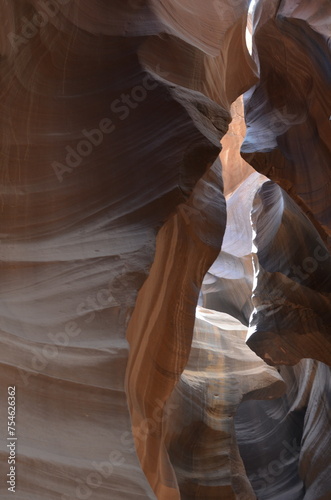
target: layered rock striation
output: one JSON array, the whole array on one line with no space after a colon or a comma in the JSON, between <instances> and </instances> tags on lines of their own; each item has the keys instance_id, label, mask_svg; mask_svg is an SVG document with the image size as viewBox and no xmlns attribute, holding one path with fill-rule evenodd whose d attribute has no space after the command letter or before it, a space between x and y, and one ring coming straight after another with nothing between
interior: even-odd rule
<instances>
[{"instance_id":1,"label":"layered rock striation","mask_svg":"<svg viewBox=\"0 0 331 500\"><path fill-rule=\"evenodd\" d=\"M16 496L18 500L120 499L205 500L214 499L319 500L330 496L329 461L330 269L329 237L330 225L330 80L330 4L326 1L259 0L253 8L248 0L182 1L1 0L0 7L1 154L0 203L1 236L0 373L2 387L15 386L17 395L17 473ZM1 461L7 465L7 436L1 435ZM0 420L6 422L7 402L2 393ZM3 480L0 490L3 499L12 494ZM237 98L244 93L245 111ZM252 47L246 45L247 25Z\"/></svg>"}]
</instances>

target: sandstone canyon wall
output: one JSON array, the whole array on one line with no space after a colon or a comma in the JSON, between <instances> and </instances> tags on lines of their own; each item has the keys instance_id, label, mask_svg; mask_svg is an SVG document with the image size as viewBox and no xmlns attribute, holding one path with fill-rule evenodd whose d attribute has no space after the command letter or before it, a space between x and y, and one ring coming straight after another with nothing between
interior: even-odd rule
<instances>
[{"instance_id":1,"label":"sandstone canyon wall","mask_svg":"<svg viewBox=\"0 0 331 500\"><path fill-rule=\"evenodd\" d=\"M1 456L1 499L13 498L6 475L11 470L17 500L181 500L201 499L324 500L331 499L330 412L331 317L330 192L330 46L331 6L329 1L223 0L0 0L1 157L0 230L1 300L0 304ZM13 435L8 434L8 387L16 387L15 474L8 461Z\"/></svg>"}]
</instances>

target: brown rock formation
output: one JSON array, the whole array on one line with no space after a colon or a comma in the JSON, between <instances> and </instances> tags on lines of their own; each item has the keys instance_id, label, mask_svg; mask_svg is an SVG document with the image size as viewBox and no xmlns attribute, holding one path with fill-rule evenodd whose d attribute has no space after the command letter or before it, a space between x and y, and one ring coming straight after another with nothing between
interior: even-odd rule
<instances>
[{"instance_id":1,"label":"brown rock formation","mask_svg":"<svg viewBox=\"0 0 331 500\"><path fill-rule=\"evenodd\" d=\"M242 400L279 398L285 392L285 384L275 368L269 367L245 345L247 329L237 320L226 314L198 307L197 312L192 347L188 363L170 400L172 404L177 405L177 410L168 423L168 443L169 455L175 469L182 500L211 498L242 499L256 499L255 493L247 479L237 445L233 418Z\"/></svg>"},{"instance_id":2,"label":"brown rock formation","mask_svg":"<svg viewBox=\"0 0 331 500\"><path fill-rule=\"evenodd\" d=\"M330 497L328 445L329 424L330 306L330 258L327 247L330 224L330 160L329 2L260 0L248 23L253 40L251 56L245 42L249 0L149 0L0 0L1 153L0 204L1 239L0 254L1 281L0 334L1 423L8 421L7 386L15 386L17 407L16 494L17 500L217 499L318 500ZM9 471L7 433L1 435L1 459ZM0 484L1 499L13 498L4 479ZM244 115L248 129L240 158L239 147L245 133ZM277 369L267 364L294 364L298 366ZM244 113L238 97L246 91ZM223 155L218 159L222 137Z\"/></svg>"},{"instance_id":3,"label":"brown rock formation","mask_svg":"<svg viewBox=\"0 0 331 500\"><path fill-rule=\"evenodd\" d=\"M315 228L290 197L276 184L269 182L263 185L256 196L252 216L253 227L256 235L254 242L257 250L255 263L256 283L253 292L254 310L250 320L250 337L247 344L264 359L273 364L295 364L303 358L310 357L328 363L331 355L331 257L328 251ZM291 241L290 248L287 241Z\"/></svg>"},{"instance_id":4,"label":"brown rock formation","mask_svg":"<svg viewBox=\"0 0 331 500\"><path fill-rule=\"evenodd\" d=\"M315 2L304 0L297 2L286 0L281 2L275 1L259 1L253 17L254 43L253 53L258 61L260 72L260 81L248 94L246 100L246 112L247 134L242 149L243 156L257 170L278 183L288 192L311 219L325 241L330 233L331 215L329 202L330 194L330 149L331 141L330 114L331 104L330 81L330 3L326 0Z\"/></svg>"},{"instance_id":5,"label":"brown rock formation","mask_svg":"<svg viewBox=\"0 0 331 500\"><path fill-rule=\"evenodd\" d=\"M246 2L241 2L225 20L210 15L210 36L206 40L204 27L193 31L191 21L182 31L168 20L176 5L79 0L3 2L1 4L2 19L0 72L2 89L1 138L2 153L1 196L1 260L2 278L1 331L3 384L15 384L20 400L20 463L18 496L38 500L92 496L96 500L107 498L154 498L132 447L131 424L124 391L125 370L128 354L125 331L138 291L146 277L154 257L156 232L178 205L186 200L196 182L218 156L220 139L227 129L229 102L252 84L249 58L245 46L229 43L244 31ZM193 328L195 295L199 290L199 281L218 252L214 249L196 276L195 290L183 315L189 317ZM214 99L220 82L226 82L229 64L224 59L225 54L246 63L247 72L234 67L235 85L229 79L218 99ZM187 67L185 81L177 82L178 64L172 55L174 51ZM182 209L182 227L189 227L190 204ZM191 11L191 20L196 20L204 8L196 1ZM220 219L209 236L220 245ZM187 18L187 10L177 5L176 22ZM179 268L173 288L183 280ZM7 494L6 484L2 483L0 493ZM166 55L156 45L164 43ZM192 33L192 41L187 36L187 29ZM2 455L7 451L2 440Z\"/></svg>"}]
</instances>

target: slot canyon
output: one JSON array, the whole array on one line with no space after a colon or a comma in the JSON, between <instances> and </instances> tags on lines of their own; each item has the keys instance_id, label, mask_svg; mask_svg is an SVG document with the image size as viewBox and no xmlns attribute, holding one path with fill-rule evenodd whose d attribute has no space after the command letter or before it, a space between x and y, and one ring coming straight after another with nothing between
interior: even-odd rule
<instances>
[{"instance_id":1,"label":"slot canyon","mask_svg":"<svg viewBox=\"0 0 331 500\"><path fill-rule=\"evenodd\" d=\"M0 349L1 499L29 500L331 500L331 34L331 1L321 0L0 0L1 156L0 203Z\"/></svg>"}]
</instances>

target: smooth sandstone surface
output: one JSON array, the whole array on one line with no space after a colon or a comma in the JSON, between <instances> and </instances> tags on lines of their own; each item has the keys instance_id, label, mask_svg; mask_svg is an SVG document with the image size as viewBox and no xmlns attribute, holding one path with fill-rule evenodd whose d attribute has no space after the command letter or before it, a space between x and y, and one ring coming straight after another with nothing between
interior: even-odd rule
<instances>
[{"instance_id":1,"label":"smooth sandstone surface","mask_svg":"<svg viewBox=\"0 0 331 500\"><path fill-rule=\"evenodd\" d=\"M14 498L4 479L9 469L7 439L7 386L16 386L16 500L181 500L201 499L322 500L330 498L330 312L331 277L330 234L330 2L258 0L250 5L246 0L185 1L171 0L0 0L0 59L1 105L0 250L1 285L0 318L0 413L1 499Z\"/></svg>"}]
</instances>

